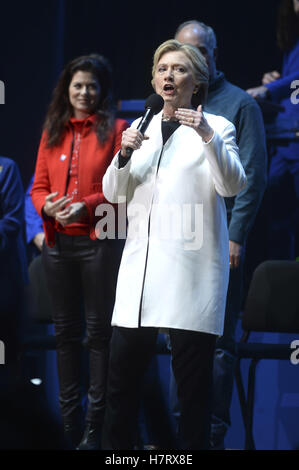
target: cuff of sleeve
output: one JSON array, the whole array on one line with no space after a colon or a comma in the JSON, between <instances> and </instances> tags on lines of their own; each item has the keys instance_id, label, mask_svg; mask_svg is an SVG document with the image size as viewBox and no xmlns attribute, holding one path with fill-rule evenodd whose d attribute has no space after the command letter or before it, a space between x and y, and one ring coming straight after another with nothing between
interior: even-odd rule
<instances>
[{"instance_id":1,"label":"cuff of sleeve","mask_svg":"<svg viewBox=\"0 0 299 470\"><path fill-rule=\"evenodd\" d=\"M239 245L243 245L245 242L246 237L245 234L236 229L236 227L230 227L229 230L229 240L239 244Z\"/></svg>"},{"instance_id":2,"label":"cuff of sleeve","mask_svg":"<svg viewBox=\"0 0 299 470\"><path fill-rule=\"evenodd\" d=\"M271 99L278 102L279 98L276 91L277 89L277 85L274 83L276 82L274 82L264 85L267 90L266 97L267 99Z\"/></svg>"},{"instance_id":3,"label":"cuff of sleeve","mask_svg":"<svg viewBox=\"0 0 299 470\"><path fill-rule=\"evenodd\" d=\"M82 198L81 203L82 201L85 205L87 211L88 219L89 217L89 222L92 223L94 219L97 206L105 202L105 198L102 192L101 193L89 195Z\"/></svg>"},{"instance_id":4,"label":"cuff of sleeve","mask_svg":"<svg viewBox=\"0 0 299 470\"><path fill-rule=\"evenodd\" d=\"M127 164L130 159L130 157L124 157L121 155L121 151L119 151L118 156L118 167L119 169L123 168Z\"/></svg>"},{"instance_id":5,"label":"cuff of sleeve","mask_svg":"<svg viewBox=\"0 0 299 470\"><path fill-rule=\"evenodd\" d=\"M213 129L213 134L210 140L206 142L206 141L203 140L205 139L202 139L204 145L207 145L211 143L214 139L215 135L215 131Z\"/></svg>"},{"instance_id":6,"label":"cuff of sleeve","mask_svg":"<svg viewBox=\"0 0 299 470\"><path fill-rule=\"evenodd\" d=\"M41 217L43 221L49 223L53 223L54 225L54 218L49 216L44 212L44 208L42 206L41 213Z\"/></svg>"}]
</instances>

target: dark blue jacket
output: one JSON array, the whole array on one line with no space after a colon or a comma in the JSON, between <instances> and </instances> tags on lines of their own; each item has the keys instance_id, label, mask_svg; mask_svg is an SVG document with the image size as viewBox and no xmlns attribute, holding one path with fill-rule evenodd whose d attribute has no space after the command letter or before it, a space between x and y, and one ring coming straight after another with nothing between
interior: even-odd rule
<instances>
[{"instance_id":1,"label":"dark blue jacket","mask_svg":"<svg viewBox=\"0 0 299 470\"><path fill-rule=\"evenodd\" d=\"M266 85L265 85L269 91L271 99L276 102L281 104L285 108L284 112L279 114L277 118L278 122L282 118L291 117L296 118L299 124L299 116L298 103L292 102L291 96L295 89L291 88L291 85L294 80L299 80L299 39L290 51L284 54L281 74L280 78ZM296 96L297 102L299 97L297 92ZM298 88L298 82L296 88Z\"/></svg>"},{"instance_id":2,"label":"dark blue jacket","mask_svg":"<svg viewBox=\"0 0 299 470\"><path fill-rule=\"evenodd\" d=\"M264 125L262 114L259 107L256 102L248 93L227 81L223 73L218 71L216 77L209 85L208 96L207 102L204 107L204 110L210 113L223 116L233 123L236 129L236 140L239 147L239 156L247 177L247 185L238 195L232 198L225 198L227 210L229 226L229 239L242 245L245 241L253 224L257 211L263 196L267 180L267 156Z\"/></svg>"},{"instance_id":3,"label":"dark blue jacket","mask_svg":"<svg viewBox=\"0 0 299 470\"><path fill-rule=\"evenodd\" d=\"M283 60L283 64L280 78L266 85L269 91L271 100L283 106L285 110L277 115L274 126L277 132L287 136L288 135L291 140L286 144L280 147L279 150L280 156L289 160L293 160L293 163L298 164L299 158L299 142L291 139L294 134L291 129L299 129L299 103L297 102L299 98L298 88L299 84L299 39L290 51L284 54ZM291 88L291 84L296 80L297 80L296 88ZM294 99L291 99L293 93L295 94Z\"/></svg>"},{"instance_id":4,"label":"dark blue jacket","mask_svg":"<svg viewBox=\"0 0 299 470\"><path fill-rule=\"evenodd\" d=\"M28 244L32 241L37 234L43 232L43 222L41 218L37 212L32 202L32 199L30 193L32 187L34 176L32 177L25 194L25 211L26 233L26 240Z\"/></svg>"},{"instance_id":5,"label":"dark blue jacket","mask_svg":"<svg viewBox=\"0 0 299 470\"><path fill-rule=\"evenodd\" d=\"M26 252L23 234L24 226L24 191L18 167L16 163L8 158L0 156L0 290L1 288L0 296L1 310L7 307L14 300L13 298L18 295L18 290L24 283L28 281L27 262Z\"/></svg>"}]
</instances>

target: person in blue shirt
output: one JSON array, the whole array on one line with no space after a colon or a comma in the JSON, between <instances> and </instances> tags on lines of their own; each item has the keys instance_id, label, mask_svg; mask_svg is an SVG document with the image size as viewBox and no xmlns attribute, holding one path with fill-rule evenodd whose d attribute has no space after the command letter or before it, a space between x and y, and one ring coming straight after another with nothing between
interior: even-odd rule
<instances>
[{"instance_id":1,"label":"person in blue shirt","mask_svg":"<svg viewBox=\"0 0 299 470\"><path fill-rule=\"evenodd\" d=\"M32 202L32 199L30 193L32 187L34 176L33 175L27 188L25 195L25 212L26 234L26 238L27 246L30 247L29 252L29 261L35 256L41 253L42 247L44 241L45 235L43 229L43 223L41 218L38 214Z\"/></svg>"},{"instance_id":2,"label":"person in blue shirt","mask_svg":"<svg viewBox=\"0 0 299 470\"><path fill-rule=\"evenodd\" d=\"M24 294L25 286L28 282L27 261L23 232L24 224L24 192L19 170L17 164L12 160L8 158L0 156L0 340L5 344L5 365L15 364L18 356L23 315L24 311Z\"/></svg>"},{"instance_id":3,"label":"person in blue shirt","mask_svg":"<svg viewBox=\"0 0 299 470\"><path fill-rule=\"evenodd\" d=\"M283 60L281 73L276 70L263 74L262 85L246 90L252 97L266 99L281 105L285 109L277 114L273 127L277 136L277 143L273 149L269 172L267 193L269 202L268 207L269 216L268 235L268 258L273 259L294 259L296 255L295 248L295 235L298 222L299 192L299 0L281 0L278 18L277 39L278 46L283 53Z\"/></svg>"},{"instance_id":4,"label":"person in blue shirt","mask_svg":"<svg viewBox=\"0 0 299 470\"><path fill-rule=\"evenodd\" d=\"M215 33L211 27L192 19L180 25L176 32L175 37L179 42L188 43L197 47L205 57L209 68L209 84L207 101L203 108L205 112L223 116L235 125L236 133L236 139L239 150L239 156L247 177L247 186L234 197L225 198L229 231L229 247L230 275L226 306L224 333L217 341L214 359L213 394L213 403L210 444L212 449L223 449L225 435L230 424L230 406L232 397L234 370L236 355L235 331L242 304L243 269L246 241L255 219L266 186L267 158L263 117L260 109L255 100L243 90L227 81L223 73L217 69L217 46Z\"/></svg>"}]
</instances>

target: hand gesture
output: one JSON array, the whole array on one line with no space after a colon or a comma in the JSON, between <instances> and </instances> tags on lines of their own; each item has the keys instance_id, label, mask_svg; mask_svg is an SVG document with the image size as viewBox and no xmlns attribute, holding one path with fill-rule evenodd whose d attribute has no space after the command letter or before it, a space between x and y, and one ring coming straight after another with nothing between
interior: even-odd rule
<instances>
[{"instance_id":1,"label":"hand gesture","mask_svg":"<svg viewBox=\"0 0 299 470\"><path fill-rule=\"evenodd\" d=\"M263 85L260 86L246 90L248 94L250 94L253 98L257 98L266 99L268 94L268 89Z\"/></svg>"},{"instance_id":2,"label":"hand gesture","mask_svg":"<svg viewBox=\"0 0 299 470\"><path fill-rule=\"evenodd\" d=\"M76 202L71 204L66 208L63 211L57 212L55 217L58 222L63 226L71 224L81 219L86 215L87 215L87 210L86 206L84 202Z\"/></svg>"},{"instance_id":3,"label":"hand gesture","mask_svg":"<svg viewBox=\"0 0 299 470\"><path fill-rule=\"evenodd\" d=\"M45 204L43 207L43 212L49 217L54 217L55 219L56 212L60 211L67 203L71 201L71 199L64 196L54 202L51 200L58 195L58 191L50 194L45 197Z\"/></svg>"},{"instance_id":4,"label":"hand gesture","mask_svg":"<svg viewBox=\"0 0 299 470\"><path fill-rule=\"evenodd\" d=\"M175 111L175 115L181 124L185 125L194 129L202 138L206 142L212 139L214 134L214 130L210 127L207 121L204 116L202 109L202 105L199 105L197 110L190 109L186 108L179 108Z\"/></svg>"},{"instance_id":5,"label":"hand gesture","mask_svg":"<svg viewBox=\"0 0 299 470\"><path fill-rule=\"evenodd\" d=\"M279 72L275 70L264 74L262 80L262 84L265 85L271 83L276 80L280 78L280 74Z\"/></svg>"}]
</instances>

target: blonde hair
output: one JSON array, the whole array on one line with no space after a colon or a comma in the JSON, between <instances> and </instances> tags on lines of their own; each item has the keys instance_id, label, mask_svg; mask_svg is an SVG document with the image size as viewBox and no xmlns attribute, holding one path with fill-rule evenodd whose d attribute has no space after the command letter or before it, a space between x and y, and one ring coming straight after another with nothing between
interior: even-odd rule
<instances>
[{"instance_id":1,"label":"blonde hair","mask_svg":"<svg viewBox=\"0 0 299 470\"><path fill-rule=\"evenodd\" d=\"M200 103L204 103L206 99L208 89L209 77L209 72L205 57L203 55L197 48L189 44L183 44L174 39L170 39L161 44L156 50L154 54L153 60L152 73L152 80L151 82L154 87L154 78L157 66L162 56L168 52L179 51L183 52L190 61L192 66L192 72L194 80L196 85L199 85L199 89L196 95L197 101Z\"/></svg>"}]
</instances>

